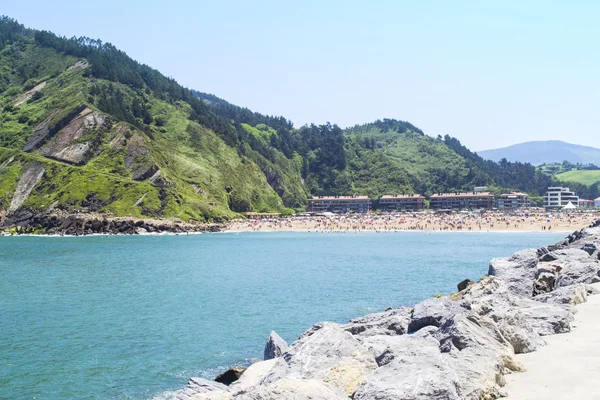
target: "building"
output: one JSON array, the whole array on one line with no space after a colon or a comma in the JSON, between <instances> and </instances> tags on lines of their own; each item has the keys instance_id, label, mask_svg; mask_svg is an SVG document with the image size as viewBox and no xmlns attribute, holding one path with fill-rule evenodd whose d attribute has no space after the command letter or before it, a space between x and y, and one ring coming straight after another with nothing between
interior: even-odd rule
<instances>
[{"instance_id":1,"label":"building","mask_svg":"<svg viewBox=\"0 0 600 400\"><path fill-rule=\"evenodd\" d=\"M498 208L503 209L521 209L530 207L530 202L528 194L519 192L511 192L513 193L499 195L497 199Z\"/></svg>"},{"instance_id":2,"label":"building","mask_svg":"<svg viewBox=\"0 0 600 400\"><path fill-rule=\"evenodd\" d=\"M479 187L474 187L474 192L477 193L481 193L489 191L487 186L477 186Z\"/></svg>"},{"instance_id":3,"label":"building","mask_svg":"<svg viewBox=\"0 0 600 400\"><path fill-rule=\"evenodd\" d=\"M595 201L593 200L579 199L579 208L586 208L590 209L595 207Z\"/></svg>"},{"instance_id":4,"label":"building","mask_svg":"<svg viewBox=\"0 0 600 400\"><path fill-rule=\"evenodd\" d=\"M418 194L413 194L403 195L393 194L391 195L385 195L380 198L379 202L379 206L382 211L418 211L424 209L425 203L425 196Z\"/></svg>"},{"instance_id":5,"label":"building","mask_svg":"<svg viewBox=\"0 0 600 400\"><path fill-rule=\"evenodd\" d=\"M441 193L435 194L430 197L430 208L440 210L481 209L492 209L494 205L494 195L489 192L472 192L470 193Z\"/></svg>"},{"instance_id":6,"label":"building","mask_svg":"<svg viewBox=\"0 0 600 400\"><path fill-rule=\"evenodd\" d=\"M371 210L372 203L370 198L367 196L314 196L309 200L308 209L309 212L322 212L345 213L350 212L365 213Z\"/></svg>"},{"instance_id":7,"label":"building","mask_svg":"<svg viewBox=\"0 0 600 400\"><path fill-rule=\"evenodd\" d=\"M595 206L596 208L600 208L600 197L594 200Z\"/></svg>"},{"instance_id":8,"label":"building","mask_svg":"<svg viewBox=\"0 0 600 400\"><path fill-rule=\"evenodd\" d=\"M565 206L571 203L576 207L579 207L579 197L572 191L568 188L564 187L549 187L544 197L544 207L546 208L553 209L551 208L561 209Z\"/></svg>"}]
</instances>

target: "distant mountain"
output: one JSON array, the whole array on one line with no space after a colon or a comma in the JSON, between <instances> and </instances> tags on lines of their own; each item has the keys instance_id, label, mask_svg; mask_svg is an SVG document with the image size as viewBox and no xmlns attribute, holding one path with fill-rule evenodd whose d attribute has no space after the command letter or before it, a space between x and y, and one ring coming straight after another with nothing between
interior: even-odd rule
<instances>
[{"instance_id":1,"label":"distant mountain","mask_svg":"<svg viewBox=\"0 0 600 400\"><path fill-rule=\"evenodd\" d=\"M512 162L524 162L536 165L568 161L572 163L590 164L600 165L600 149L567 143L562 141L553 140L551 141L534 141L518 144L503 148L477 152L483 158L497 162L504 158Z\"/></svg>"}]
</instances>

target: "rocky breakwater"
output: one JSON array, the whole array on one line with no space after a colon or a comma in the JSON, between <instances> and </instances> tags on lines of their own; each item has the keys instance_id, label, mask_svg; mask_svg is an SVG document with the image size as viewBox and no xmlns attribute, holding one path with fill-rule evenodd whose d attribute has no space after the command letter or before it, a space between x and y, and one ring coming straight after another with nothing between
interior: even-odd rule
<instances>
[{"instance_id":1,"label":"rocky breakwater","mask_svg":"<svg viewBox=\"0 0 600 400\"><path fill-rule=\"evenodd\" d=\"M57 211L42 213L37 213L21 208L3 218L0 214L0 235L3 231L8 234L20 234L33 233L55 235L68 235L79 236L93 234L145 234L178 233L218 232L224 229L224 224L212 224L188 223L181 221L150 219L120 218L91 213L74 214L65 212Z\"/></svg>"},{"instance_id":2,"label":"rocky breakwater","mask_svg":"<svg viewBox=\"0 0 600 400\"><path fill-rule=\"evenodd\" d=\"M428 299L414 306L391 309L352 320L346 324L327 322L316 324L289 346L273 332L265 349L265 359L238 373L239 378L229 385L192 377L187 387L172 396L179 400L197 399L229 400L322 399L386 400L407 399L494 399L504 396L505 375L524 371L524 366L516 359L515 354L533 352L545 345L544 336L569 332L576 305L585 301L593 291L589 284L600 281L600 224L575 233L559 243L540 249L523 250L508 258L498 258L491 261L488 273L478 282L464 281L459 284L459 292L446 297Z\"/></svg>"}]
</instances>

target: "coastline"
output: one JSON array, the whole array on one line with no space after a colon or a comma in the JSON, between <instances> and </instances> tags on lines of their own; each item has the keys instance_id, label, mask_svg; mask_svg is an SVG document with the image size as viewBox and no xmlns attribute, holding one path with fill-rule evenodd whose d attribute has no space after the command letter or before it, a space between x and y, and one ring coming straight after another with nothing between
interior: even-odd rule
<instances>
[{"instance_id":1,"label":"coastline","mask_svg":"<svg viewBox=\"0 0 600 400\"><path fill-rule=\"evenodd\" d=\"M167 397L173 399L236 400L292 398L335 399L428 399L436 396L447 399L497 398L505 396L506 374L526 372L526 355L546 347L546 337L571 331L576 305L585 302L588 296L600 292L592 284L600 281L600 220L586 228L572 233L556 244L538 249L521 250L510 257L492 259L488 273L479 282L463 281L458 284L458 291L448 296L430 298L411 307L401 307L353 319L345 324L326 322L316 324L288 346L273 331L265 349L265 360L233 372L234 378L225 384L193 377L185 388Z\"/></svg>"}]
</instances>

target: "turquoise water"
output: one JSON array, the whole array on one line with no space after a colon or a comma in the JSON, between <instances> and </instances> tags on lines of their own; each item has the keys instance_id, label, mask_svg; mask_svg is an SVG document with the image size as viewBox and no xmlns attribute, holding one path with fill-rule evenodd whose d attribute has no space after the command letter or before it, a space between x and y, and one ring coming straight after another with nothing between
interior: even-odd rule
<instances>
[{"instance_id":1,"label":"turquoise water","mask_svg":"<svg viewBox=\"0 0 600 400\"><path fill-rule=\"evenodd\" d=\"M542 233L435 233L407 232L392 234L361 233L356 234L276 233L209 234L190 236L101 236L70 238L46 237L0 237L0 398L21 399L143 399L179 388L192 376L213 377L231 364L260 357L270 330L275 330L290 342L314 323L325 320L344 322L350 318L394 306L414 303L438 293L447 294L455 291L455 284L464 278L477 279L487 273L488 262L492 257L507 256L520 249L552 244L566 235Z\"/></svg>"}]
</instances>

